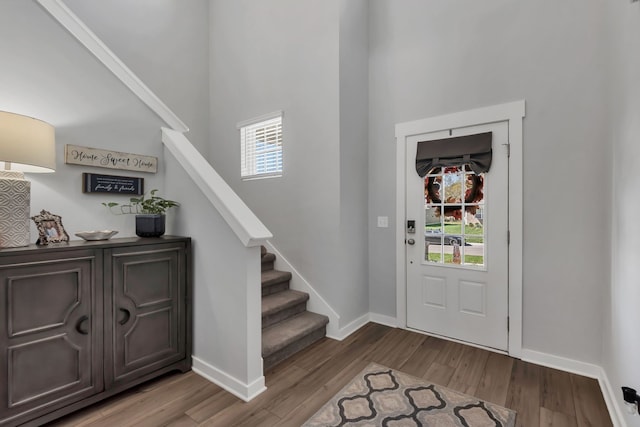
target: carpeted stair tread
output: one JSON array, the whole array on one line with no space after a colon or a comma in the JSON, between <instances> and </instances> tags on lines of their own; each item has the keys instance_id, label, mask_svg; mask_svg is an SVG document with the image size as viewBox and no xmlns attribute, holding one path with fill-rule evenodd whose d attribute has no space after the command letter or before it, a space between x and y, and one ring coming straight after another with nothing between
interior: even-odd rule
<instances>
[{"instance_id":1,"label":"carpeted stair tread","mask_svg":"<svg viewBox=\"0 0 640 427\"><path fill-rule=\"evenodd\" d=\"M276 270L269 270L261 273L261 278L262 288L267 287L279 283L289 281L292 277L292 273L288 272Z\"/></svg>"},{"instance_id":2,"label":"carpeted stair tread","mask_svg":"<svg viewBox=\"0 0 640 427\"><path fill-rule=\"evenodd\" d=\"M263 271L261 274L261 293L262 297L284 291L289 289L289 284L292 274L289 272L280 271L271 269L272 270Z\"/></svg>"},{"instance_id":3,"label":"carpeted stair tread","mask_svg":"<svg viewBox=\"0 0 640 427\"><path fill-rule=\"evenodd\" d=\"M271 355L289 346L320 329L324 329L329 320L326 316L306 311L289 319L284 320L264 329L262 333L262 352L263 358L267 358Z\"/></svg>"},{"instance_id":4,"label":"carpeted stair tread","mask_svg":"<svg viewBox=\"0 0 640 427\"><path fill-rule=\"evenodd\" d=\"M262 328L265 329L272 325L297 315L306 310L306 305L310 295L306 293L288 289L262 296Z\"/></svg>"},{"instance_id":5,"label":"carpeted stair tread","mask_svg":"<svg viewBox=\"0 0 640 427\"><path fill-rule=\"evenodd\" d=\"M304 304L309 299L309 295L306 293L289 289L288 290L265 296L262 299L262 316L265 317L299 304Z\"/></svg>"}]
</instances>

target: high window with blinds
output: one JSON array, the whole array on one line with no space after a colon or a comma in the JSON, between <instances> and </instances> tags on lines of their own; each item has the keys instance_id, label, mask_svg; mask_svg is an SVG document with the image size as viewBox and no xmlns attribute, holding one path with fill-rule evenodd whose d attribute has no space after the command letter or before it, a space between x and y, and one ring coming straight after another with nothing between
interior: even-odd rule
<instances>
[{"instance_id":1,"label":"high window with blinds","mask_svg":"<svg viewBox=\"0 0 640 427\"><path fill-rule=\"evenodd\" d=\"M266 177L275 177L282 176L283 168L282 137L282 112L278 112L260 118L238 124L240 130L241 146L241 175L242 179L250 179Z\"/></svg>"}]
</instances>

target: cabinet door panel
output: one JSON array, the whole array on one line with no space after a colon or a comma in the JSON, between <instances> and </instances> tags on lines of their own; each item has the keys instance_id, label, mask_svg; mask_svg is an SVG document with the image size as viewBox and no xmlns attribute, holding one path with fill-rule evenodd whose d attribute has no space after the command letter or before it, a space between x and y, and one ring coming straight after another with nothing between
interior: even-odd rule
<instances>
[{"instance_id":1,"label":"cabinet door panel","mask_svg":"<svg viewBox=\"0 0 640 427\"><path fill-rule=\"evenodd\" d=\"M98 310L98 320L93 314L102 297L96 294L95 269L95 255L82 251L70 259L24 261L19 259L4 259L0 269L0 306L6 309L6 314L0 317L0 347L4 349L0 354L0 366L7 366L0 373L0 421L27 414L60 407L102 391L102 363L95 363L102 353L101 316L102 310Z\"/></svg>"},{"instance_id":2,"label":"cabinet door panel","mask_svg":"<svg viewBox=\"0 0 640 427\"><path fill-rule=\"evenodd\" d=\"M77 307L82 296L81 282L82 269L77 269L63 271L51 271L41 274L30 274L23 276L14 276L7 279L9 331L9 337L15 337L27 333L59 327L65 324L69 316Z\"/></svg>"},{"instance_id":3,"label":"cabinet door panel","mask_svg":"<svg viewBox=\"0 0 640 427\"><path fill-rule=\"evenodd\" d=\"M175 297L172 293L176 291L171 285L177 280L177 266L175 253L169 253L167 254L157 254L157 258L145 259L127 262L126 260L122 264L125 276L123 279L124 291L124 296L136 302L138 306L143 307L166 302L171 300Z\"/></svg>"},{"instance_id":4,"label":"cabinet door panel","mask_svg":"<svg viewBox=\"0 0 640 427\"><path fill-rule=\"evenodd\" d=\"M71 342L66 335L58 335L19 345L9 347L8 352L9 365L8 366L9 406L14 407L62 390L67 390L78 385L82 379L80 367L82 363L82 349L77 345Z\"/></svg>"},{"instance_id":5,"label":"cabinet door panel","mask_svg":"<svg viewBox=\"0 0 640 427\"><path fill-rule=\"evenodd\" d=\"M105 319L111 326L111 342L112 372L106 372L107 384L127 381L146 374L185 357L184 308L185 289L184 268L185 250L183 245L156 245L151 247L114 249L107 261L110 271L112 287L108 299L112 301L111 318Z\"/></svg>"},{"instance_id":6,"label":"cabinet door panel","mask_svg":"<svg viewBox=\"0 0 640 427\"><path fill-rule=\"evenodd\" d=\"M137 315L135 326L125 335L124 340L125 360L130 367L140 363L152 362L155 358L165 354L170 356L175 354L177 350L177 342L175 334L175 326L174 311L172 307L165 307L155 311L152 311Z\"/></svg>"}]
</instances>

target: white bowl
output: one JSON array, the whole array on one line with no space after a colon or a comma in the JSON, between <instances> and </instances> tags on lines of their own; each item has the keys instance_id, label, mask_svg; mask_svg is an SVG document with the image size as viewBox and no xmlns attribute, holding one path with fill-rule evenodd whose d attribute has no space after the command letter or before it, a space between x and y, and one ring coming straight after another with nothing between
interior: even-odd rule
<instances>
[{"instance_id":1,"label":"white bowl","mask_svg":"<svg viewBox=\"0 0 640 427\"><path fill-rule=\"evenodd\" d=\"M84 231L75 233L76 236L80 237L85 240L90 241L103 240L107 240L114 236L119 231L109 230L102 230L98 231Z\"/></svg>"}]
</instances>

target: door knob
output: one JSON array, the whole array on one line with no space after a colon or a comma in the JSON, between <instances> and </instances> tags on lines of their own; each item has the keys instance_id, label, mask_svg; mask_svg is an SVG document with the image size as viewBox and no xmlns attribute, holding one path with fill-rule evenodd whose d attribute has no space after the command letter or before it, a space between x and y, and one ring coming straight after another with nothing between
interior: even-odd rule
<instances>
[{"instance_id":1,"label":"door knob","mask_svg":"<svg viewBox=\"0 0 640 427\"><path fill-rule=\"evenodd\" d=\"M415 244L415 240L412 238L411 238L407 240L407 242L409 245L413 245Z\"/></svg>"}]
</instances>

